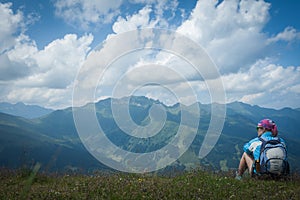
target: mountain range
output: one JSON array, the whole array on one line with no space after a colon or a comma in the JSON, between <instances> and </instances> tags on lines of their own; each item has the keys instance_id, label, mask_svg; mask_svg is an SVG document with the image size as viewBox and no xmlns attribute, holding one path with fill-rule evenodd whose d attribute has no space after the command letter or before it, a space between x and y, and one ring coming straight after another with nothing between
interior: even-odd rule
<instances>
[{"instance_id":1,"label":"mountain range","mask_svg":"<svg viewBox=\"0 0 300 200\"><path fill-rule=\"evenodd\" d=\"M30 119L37 118L50 113L54 111L53 109L44 108L40 106L34 105L25 105L24 103L20 102L13 104L5 102L1 102L0 105L0 112L8 114L22 117Z\"/></svg>"},{"instance_id":2,"label":"mountain range","mask_svg":"<svg viewBox=\"0 0 300 200\"><path fill-rule=\"evenodd\" d=\"M110 168L101 163L88 152L82 143L78 135L73 118L73 112L72 107L60 110L55 110L38 117L22 117L0 112L0 166L10 168L31 167L37 162L42 163L42 170L47 171L57 171L61 172L72 171L90 172L96 170L111 170ZM199 166L216 170L225 170L237 168L244 143L248 141L256 136L256 125L258 121L264 118L270 118L275 121L279 129L279 135L285 139L288 145L288 150L289 160L292 171L299 171L300 167L300 157L297 152L300 152L300 136L298 132L298 124L300 124L300 110L296 109L286 108L278 110L254 106L239 102L234 102L226 105L226 114L224 126L221 134L216 144L210 153L202 159L198 158L198 154L210 122L211 114L211 104L199 104L200 110L200 119L198 131L192 143L186 152L174 163L166 168L188 169ZM153 105L161 105L166 111L166 121L163 128L155 136L148 138L139 138L133 137L123 132L116 122L113 116L111 106L112 99L109 98L95 103L96 113L97 118L106 135L114 144L127 151L136 152L150 152L165 146L172 138L178 129L181 118L180 106L185 105L176 104L172 106L167 106L158 101L144 97L138 97L134 96L130 98L129 110L130 115L135 123L139 125L144 126L148 124L150 119L149 114ZM123 98L121 99L113 99L116 104L124 104L127 100ZM191 118L194 116L193 110L187 106L188 113Z\"/></svg>"}]
</instances>

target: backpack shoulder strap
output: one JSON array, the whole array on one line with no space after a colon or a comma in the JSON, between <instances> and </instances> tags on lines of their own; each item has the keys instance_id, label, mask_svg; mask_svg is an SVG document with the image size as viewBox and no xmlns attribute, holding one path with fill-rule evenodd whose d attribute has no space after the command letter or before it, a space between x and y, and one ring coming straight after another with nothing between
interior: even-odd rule
<instances>
[{"instance_id":1,"label":"backpack shoulder strap","mask_svg":"<svg viewBox=\"0 0 300 200\"><path fill-rule=\"evenodd\" d=\"M265 140L261 137L259 137L259 140L262 142L260 150L260 155L262 153L264 149L267 142L266 140Z\"/></svg>"}]
</instances>

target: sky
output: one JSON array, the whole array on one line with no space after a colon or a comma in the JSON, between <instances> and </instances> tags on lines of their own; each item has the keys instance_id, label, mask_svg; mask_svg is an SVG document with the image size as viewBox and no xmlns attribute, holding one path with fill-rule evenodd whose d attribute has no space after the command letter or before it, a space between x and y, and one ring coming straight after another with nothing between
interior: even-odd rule
<instances>
[{"instance_id":1,"label":"sky","mask_svg":"<svg viewBox=\"0 0 300 200\"><path fill-rule=\"evenodd\" d=\"M103 68L106 57L101 57L94 61L92 56L95 50L105 52L100 55L117 55L118 50L125 48L135 50L135 42L129 42L134 36L119 40L130 31L134 33L146 28L169 30L194 42L205 51L216 67L219 77L200 78L196 76L189 62L173 52L145 49L121 55L117 60L111 60L112 64L105 68L104 75L91 72L87 79L91 78L95 101L112 96L112 91L121 79L128 80L123 85L135 95L140 94L159 100L167 104L172 104L178 101L189 104L196 100L202 103L212 103L211 90L216 90L220 88L208 88L207 84L217 79L222 81L226 97L226 103L237 101L269 108L281 109L285 107L300 108L300 2L295 0L280 1L276 0L226 0L222 1L212 0L121 0L99 1L77 0L52 0L48 1L30 0L0 0L0 80L0 102L32 104L54 109L60 109L72 106L74 88L79 84L85 85L78 77L88 63L93 63L94 67ZM187 87L193 87L194 98L185 93ZM187 51L187 56L193 53L186 45L181 48ZM148 80L158 84L143 84ZM180 80L181 75L186 78Z\"/></svg>"}]
</instances>

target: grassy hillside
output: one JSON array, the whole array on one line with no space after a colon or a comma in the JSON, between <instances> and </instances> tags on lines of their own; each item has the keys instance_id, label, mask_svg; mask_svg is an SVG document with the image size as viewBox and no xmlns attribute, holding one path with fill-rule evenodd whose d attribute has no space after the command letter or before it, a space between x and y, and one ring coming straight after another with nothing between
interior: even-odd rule
<instances>
[{"instance_id":1,"label":"grassy hillside","mask_svg":"<svg viewBox=\"0 0 300 200\"><path fill-rule=\"evenodd\" d=\"M67 109L54 111L49 114L39 118L33 119L27 119L6 114L0 113L0 166L10 168L18 168L25 165L30 166L35 162L41 162L43 170L48 170L48 172L64 172L70 168L88 171L105 169L109 168L100 163L87 151L81 142L74 123L72 109L67 107ZM244 143L257 135L255 127L257 122L261 119L267 117L276 120L279 130L279 135L285 139L288 145L288 152L289 160L292 172L300 172L300 161L299 157L300 147L300 140L298 124L300 123L300 111L288 108L277 110L264 108L236 102L227 105L226 118L222 132L216 144L212 150L204 159L200 160L198 154L208 130L211 117L211 105L207 104L199 104L200 110L200 118L198 132L187 152L175 163L171 167L175 165L181 169L188 169L200 166L208 167L213 170L221 170L236 169L238 165ZM121 114L113 116L111 104L112 99L108 99L102 100L95 104L96 114L98 118L99 124L108 138L117 146L124 150L137 153L142 153L155 151L165 146L169 141L173 139L178 130L182 118L181 105L189 112L185 114L187 120L181 123L189 126L197 113L193 106L186 106L178 104L169 107L157 101L143 97L131 97L130 100L129 112L134 124L145 126L152 124L155 129L155 123L151 122L149 112L152 105L159 105L166 110L166 121L160 130L156 135L146 138L132 137L120 128L116 122L118 118L127 128L132 126L129 122L129 118L125 117ZM128 99L124 98L118 99L112 101L122 109L128 100ZM148 129L130 129L142 133L147 134ZM90 109L90 104L83 108ZM85 125L90 126L89 121Z\"/></svg>"},{"instance_id":2,"label":"grassy hillside","mask_svg":"<svg viewBox=\"0 0 300 200\"><path fill-rule=\"evenodd\" d=\"M94 174L93 176L77 175L47 175L30 173L6 171L2 169L0 181L0 199L300 199L300 181L299 177L294 177L289 180L282 181L268 180L258 180L247 178L241 181L235 180L232 174L213 174L198 170L170 176L164 176L152 174L126 174L122 173L110 174Z\"/></svg>"}]
</instances>

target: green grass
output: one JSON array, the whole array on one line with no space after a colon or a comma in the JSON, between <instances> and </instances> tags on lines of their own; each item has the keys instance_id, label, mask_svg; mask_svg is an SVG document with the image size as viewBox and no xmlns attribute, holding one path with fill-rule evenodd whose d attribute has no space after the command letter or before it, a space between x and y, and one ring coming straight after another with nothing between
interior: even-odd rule
<instances>
[{"instance_id":1,"label":"green grass","mask_svg":"<svg viewBox=\"0 0 300 200\"><path fill-rule=\"evenodd\" d=\"M216 174L199 170L177 174L173 176L165 176L153 174L132 174L120 173L108 174L100 173L92 176L84 175L48 175L32 172L1 170L0 183L0 199L244 199L300 199L300 181L299 177L293 178L287 181L263 180L258 180L247 177L242 181L238 181L233 178L233 174Z\"/></svg>"}]
</instances>

